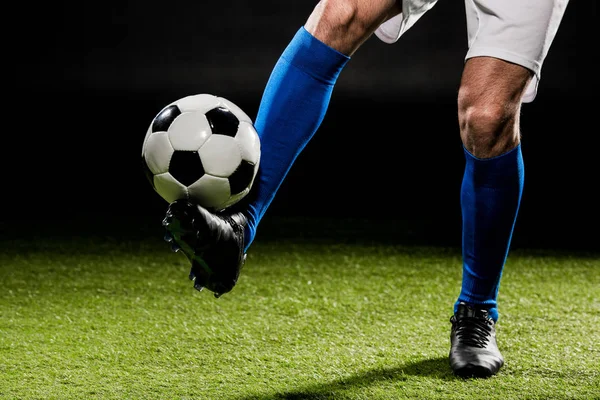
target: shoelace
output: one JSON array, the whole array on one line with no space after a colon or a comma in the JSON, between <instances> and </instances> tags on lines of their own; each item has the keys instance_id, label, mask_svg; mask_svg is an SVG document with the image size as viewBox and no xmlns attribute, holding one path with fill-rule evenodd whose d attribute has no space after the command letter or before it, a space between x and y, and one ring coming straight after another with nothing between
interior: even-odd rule
<instances>
[{"instance_id":1,"label":"shoelace","mask_svg":"<svg viewBox=\"0 0 600 400\"><path fill-rule=\"evenodd\" d=\"M456 328L455 330L457 338L464 344L481 348L485 347L489 341L491 330L491 325L486 319L471 317L464 317L458 320L453 317Z\"/></svg>"}]
</instances>

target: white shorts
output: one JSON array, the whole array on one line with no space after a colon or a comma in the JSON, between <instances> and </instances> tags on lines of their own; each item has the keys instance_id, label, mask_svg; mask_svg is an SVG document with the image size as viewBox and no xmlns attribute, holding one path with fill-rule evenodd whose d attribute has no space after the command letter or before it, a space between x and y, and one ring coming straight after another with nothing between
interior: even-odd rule
<instances>
[{"instance_id":1,"label":"white shorts","mask_svg":"<svg viewBox=\"0 0 600 400\"><path fill-rule=\"evenodd\" d=\"M464 60L479 56L490 56L520 65L531 70L535 74L523 98L523 102L530 102L534 100L541 77L541 67L555 36L569 0L465 0L468 41L468 51ZM394 43L430 9L436 4L438 0L402 0L402 13L382 24L375 32L376 36L385 43Z\"/></svg>"}]
</instances>

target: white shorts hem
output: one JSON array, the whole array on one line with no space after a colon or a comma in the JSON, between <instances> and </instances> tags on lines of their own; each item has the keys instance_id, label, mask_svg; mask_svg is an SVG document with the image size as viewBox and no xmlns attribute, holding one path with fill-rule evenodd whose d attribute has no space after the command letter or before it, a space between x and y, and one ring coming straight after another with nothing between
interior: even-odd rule
<instances>
[{"instance_id":1,"label":"white shorts hem","mask_svg":"<svg viewBox=\"0 0 600 400\"><path fill-rule=\"evenodd\" d=\"M522 56L518 54L498 48L488 47L471 47L468 51L465 57L465 61L470 58L482 56L488 56L497 58L520 65L532 71L535 75L539 75L541 68L540 63Z\"/></svg>"}]
</instances>

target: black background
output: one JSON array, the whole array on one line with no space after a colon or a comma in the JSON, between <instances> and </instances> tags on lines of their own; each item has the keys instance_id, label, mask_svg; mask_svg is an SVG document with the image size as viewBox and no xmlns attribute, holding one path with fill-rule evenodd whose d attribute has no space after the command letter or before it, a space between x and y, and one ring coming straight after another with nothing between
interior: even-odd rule
<instances>
[{"instance_id":1,"label":"black background","mask_svg":"<svg viewBox=\"0 0 600 400\"><path fill-rule=\"evenodd\" d=\"M22 228L53 233L72 228L81 235L108 227L118 232L127 226L158 225L167 205L151 188L139 169L142 141L152 117L165 105L189 94L210 93L230 99L255 118L263 88L276 61L299 27L304 23L316 2L241 1L205 2L188 0L169 3L150 1L65 2L37 5L11 5L5 15L22 21L8 34L4 50L7 72L4 112L2 215L0 227L9 234ZM394 45L384 44L373 36L355 55L340 76L324 124L297 161L264 219L273 222L278 217L310 217L361 218L405 227L426 242L456 243L460 238L459 192L464 162L456 114L456 96L467 43L463 1L441 1ZM597 82L589 51L576 57L583 38L576 36L577 14L595 19L596 4L571 2L543 67L537 100L522 109L522 130L526 177L523 201L514 238L516 245L598 249L598 166L595 97ZM584 81L576 84L577 70L586 65ZM278 226L265 223L276 232Z\"/></svg>"}]
</instances>

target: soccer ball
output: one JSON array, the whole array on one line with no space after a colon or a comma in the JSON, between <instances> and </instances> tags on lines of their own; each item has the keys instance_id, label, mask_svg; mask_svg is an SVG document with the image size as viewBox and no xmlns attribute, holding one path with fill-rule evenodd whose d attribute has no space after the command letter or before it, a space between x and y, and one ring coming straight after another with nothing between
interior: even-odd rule
<instances>
[{"instance_id":1,"label":"soccer ball","mask_svg":"<svg viewBox=\"0 0 600 400\"><path fill-rule=\"evenodd\" d=\"M165 106L154 118L150 124L143 142L142 151L142 166L154 190L165 200L170 203L179 199L186 199L212 211L220 211L238 202L248 194L258 171L261 151L259 138L250 117L232 102L224 98L209 94L199 94L184 97Z\"/></svg>"}]
</instances>

